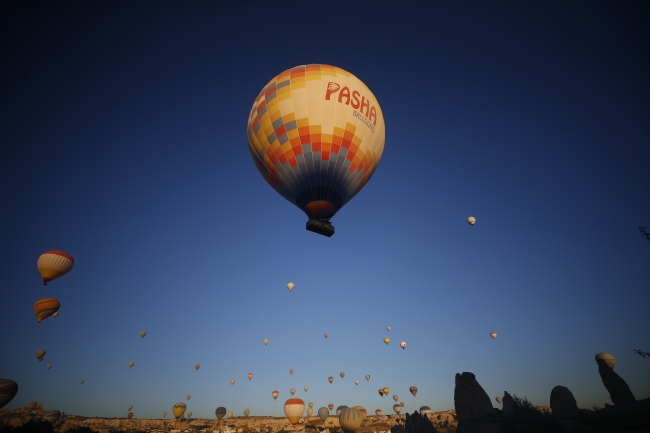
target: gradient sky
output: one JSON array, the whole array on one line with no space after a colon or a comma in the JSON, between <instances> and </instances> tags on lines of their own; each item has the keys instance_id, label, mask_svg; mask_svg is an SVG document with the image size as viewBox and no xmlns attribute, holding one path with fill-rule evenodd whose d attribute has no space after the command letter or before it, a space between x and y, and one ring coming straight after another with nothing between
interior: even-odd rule
<instances>
[{"instance_id":1,"label":"gradient sky","mask_svg":"<svg viewBox=\"0 0 650 433\"><path fill-rule=\"evenodd\" d=\"M411 413L424 404L436 411L454 408L454 374L470 370L492 399L505 391L545 406L555 384L569 387L581 408L612 402L599 377L593 355L604 350L617 356L616 370L627 382L637 399L650 397L650 361L633 354L633 349L649 350L650 246L637 229L650 224L650 8L645 1L523 2L265 2L45 2L11 1L0 4L0 115L3 157L0 161L2 287L0 301L0 377L16 380L20 392L5 410L43 401L45 408L86 416L125 417L130 404L136 418L157 418L191 393L188 409L195 417L212 418L218 405L236 414L281 416L290 388L314 407L358 404L392 414L393 400L376 392L387 385ZM329 239L305 230L306 216L269 187L253 165L246 138L247 117L255 97L271 78L290 67L311 63L332 64L355 74L373 91L383 109L387 133L382 161L368 185L332 219L337 233ZM35 263L41 252L62 249L75 258L73 271L43 287ZM32 303L47 295L61 300L60 316L36 323ZM48 351L43 363L35 359L39 348ZM471 214L478 220L473 228L465 222ZM417 398L407 391L416 384Z\"/></svg>"}]
</instances>

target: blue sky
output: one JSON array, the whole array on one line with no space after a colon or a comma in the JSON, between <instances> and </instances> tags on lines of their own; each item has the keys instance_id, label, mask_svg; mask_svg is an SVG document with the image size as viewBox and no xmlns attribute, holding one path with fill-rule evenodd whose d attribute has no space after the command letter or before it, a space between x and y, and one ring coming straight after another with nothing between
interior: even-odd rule
<instances>
[{"instance_id":1,"label":"blue sky","mask_svg":"<svg viewBox=\"0 0 650 433\"><path fill-rule=\"evenodd\" d=\"M196 417L212 418L218 405L240 414L280 416L291 387L316 409L331 402L392 412L393 400L376 392L387 385L411 413L424 404L435 410L453 409L454 374L470 370L491 397L508 392L547 406L553 385L568 386L581 408L611 403L598 374L593 355L604 350L617 356L616 369L638 399L650 397L650 361L633 354L633 348L649 351L647 309L650 304L650 246L636 228L650 225L650 8L644 2L548 2L536 5L501 2L328 2L140 2L135 4L6 2L2 6L1 132L4 152L0 172L3 203L0 260L3 264L0 377L16 380L20 392L5 409L43 401L45 408L86 416L124 417L130 404L136 418L156 418L190 393L188 408ZM246 121L255 96L272 77L291 67L313 63L335 64L362 79L382 105L387 131L382 162L366 187L332 219L337 233L328 239L305 230L306 216L269 187L255 168L247 147ZM75 267L68 275L42 287L35 263L42 251L61 249L75 257ZM31 305L45 295L61 300L60 316L37 324ZM35 359L39 348L48 351L43 363ZM478 220L473 228L464 221L471 214ZM407 391L412 384L420 390L415 398Z\"/></svg>"}]
</instances>

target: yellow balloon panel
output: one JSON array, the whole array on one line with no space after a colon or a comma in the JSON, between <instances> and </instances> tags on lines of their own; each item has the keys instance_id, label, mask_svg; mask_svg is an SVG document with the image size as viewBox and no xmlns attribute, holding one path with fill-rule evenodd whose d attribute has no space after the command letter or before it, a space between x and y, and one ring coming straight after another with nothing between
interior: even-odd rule
<instances>
[{"instance_id":1,"label":"yellow balloon panel","mask_svg":"<svg viewBox=\"0 0 650 433\"><path fill-rule=\"evenodd\" d=\"M385 126L382 111L374 95L363 82L349 72L333 66L313 64L296 67L283 72L270 81L262 90L254 103L249 116L247 133L250 152L258 169L266 180L277 192L312 217L330 218L363 188L374 172L382 156L385 138Z\"/></svg>"}]
</instances>

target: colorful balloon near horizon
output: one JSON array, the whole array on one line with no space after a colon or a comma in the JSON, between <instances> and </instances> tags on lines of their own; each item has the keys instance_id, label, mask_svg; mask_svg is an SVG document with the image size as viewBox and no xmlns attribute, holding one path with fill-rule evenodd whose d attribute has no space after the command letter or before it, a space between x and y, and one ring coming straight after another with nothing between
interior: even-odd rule
<instances>
[{"instance_id":1,"label":"colorful balloon near horizon","mask_svg":"<svg viewBox=\"0 0 650 433\"><path fill-rule=\"evenodd\" d=\"M598 360L602 360L613 370L616 363L615 357L611 354L606 352L602 352L595 355L595 359L598 364Z\"/></svg>"},{"instance_id":2,"label":"colorful balloon near horizon","mask_svg":"<svg viewBox=\"0 0 650 433\"><path fill-rule=\"evenodd\" d=\"M497 403L501 404L502 403L502 399L501 397L497 397L494 399L498 402Z\"/></svg>"},{"instance_id":3,"label":"colorful balloon near horizon","mask_svg":"<svg viewBox=\"0 0 650 433\"><path fill-rule=\"evenodd\" d=\"M249 416L250 412L250 410L249 409L245 409L244 412L244 416L247 417Z\"/></svg>"},{"instance_id":4,"label":"colorful balloon near horizon","mask_svg":"<svg viewBox=\"0 0 650 433\"><path fill-rule=\"evenodd\" d=\"M41 362L46 354L46 351L44 350L39 350L36 352L36 356L39 362Z\"/></svg>"},{"instance_id":5,"label":"colorful balloon near horizon","mask_svg":"<svg viewBox=\"0 0 650 433\"><path fill-rule=\"evenodd\" d=\"M339 419L339 424L345 433L354 433L360 426L363 421L363 417L360 411L354 407L349 407L342 410L338 417Z\"/></svg>"},{"instance_id":6,"label":"colorful balloon near horizon","mask_svg":"<svg viewBox=\"0 0 650 433\"><path fill-rule=\"evenodd\" d=\"M292 291L295 286L294 283L291 282L287 284L287 287L289 291Z\"/></svg>"},{"instance_id":7,"label":"colorful balloon near horizon","mask_svg":"<svg viewBox=\"0 0 650 433\"><path fill-rule=\"evenodd\" d=\"M409 390L412 394L415 397L418 391L417 387L413 386L412 385L409 389Z\"/></svg>"},{"instance_id":8,"label":"colorful balloon near horizon","mask_svg":"<svg viewBox=\"0 0 650 433\"><path fill-rule=\"evenodd\" d=\"M493 339L496 339L497 338L497 334L495 332L491 332L490 335Z\"/></svg>"},{"instance_id":9,"label":"colorful balloon near horizon","mask_svg":"<svg viewBox=\"0 0 650 433\"><path fill-rule=\"evenodd\" d=\"M229 418L232 418L233 416L233 412L229 411L227 414L228 419Z\"/></svg>"},{"instance_id":10,"label":"colorful balloon near horizon","mask_svg":"<svg viewBox=\"0 0 650 433\"><path fill-rule=\"evenodd\" d=\"M186 409L186 405L182 402L178 402L173 406L173 410L172 411L176 419L178 420L182 419Z\"/></svg>"},{"instance_id":11,"label":"colorful balloon near horizon","mask_svg":"<svg viewBox=\"0 0 650 433\"><path fill-rule=\"evenodd\" d=\"M471 216L467 218L467 222L472 226L474 226L476 222L476 221L475 217Z\"/></svg>"},{"instance_id":12,"label":"colorful balloon near horizon","mask_svg":"<svg viewBox=\"0 0 650 433\"><path fill-rule=\"evenodd\" d=\"M384 342L387 346L390 342L390 338L387 337L383 339Z\"/></svg>"},{"instance_id":13,"label":"colorful balloon near horizon","mask_svg":"<svg viewBox=\"0 0 650 433\"><path fill-rule=\"evenodd\" d=\"M344 409L348 407L349 406L344 405L340 405L342 406L337 407L336 411L336 415L337 417L339 416L341 411Z\"/></svg>"},{"instance_id":14,"label":"colorful balloon near horizon","mask_svg":"<svg viewBox=\"0 0 650 433\"><path fill-rule=\"evenodd\" d=\"M215 414L218 420L220 420L226 415L227 411L225 407L219 407L215 410Z\"/></svg>"},{"instance_id":15,"label":"colorful balloon near horizon","mask_svg":"<svg viewBox=\"0 0 650 433\"><path fill-rule=\"evenodd\" d=\"M264 339L263 341L265 345L268 345L269 340L268 339Z\"/></svg>"},{"instance_id":16,"label":"colorful balloon near horizon","mask_svg":"<svg viewBox=\"0 0 650 433\"><path fill-rule=\"evenodd\" d=\"M422 406L421 408L420 406L420 414L422 415L430 413L432 413L432 411L430 407L426 406Z\"/></svg>"},{"instance_id":17,"label":"colorful balloon near horizon","mask_svg":"<svg viewBox=\"0 0 650 433\"><path fill-rule=\"evenodd\" d=\"M51 316L58 312L60 307L60 303L57 299L49 297L44 297L36 301L33 307L33 310L37 320L39 323L46 318Z\"/></svg>"},{"instance_id":18,"label":"colorful balloon near horizon","mask_svg":"<svg viewBox=\"0 0 650 433\"><path fill-rule=\"evenodd\" d=\"M187 415L187 417L188 419L192 417L192 412L188 412Z\"/></svg>"},{"instance_id":19,"label":"colorful balloon near horizon","mask_svg":"<svg viewBox=\"0 0 650 433\"><path fill-rule=\"evenodd\" d=\"M334 407L333 403L329 403L328 406L329 410L332 410Z\"/></svg>"},{"instance_id":20,"label":"colorful balloon near horizon","mask_svg":"<svg viewBox=\"0 0 650 433\"><path fill-rule=\"evenodd\" d=\"M195 368L196 371L198 371L200 367L199 363L198 365L197 363L194 368Z\"/></svg>"},{"instance_id":21,"label":"colorful balloon near horizon","mask_svg":"<svg viewBox=\"0 0 650 433\"><path fill-rule=\"evenodd\" d=\"M47 285L47 283L68 273L74 267L74 260L69 254L58 250L51 250L42 254L37 261L37 267L42 278L43 285Z\"/></svg>"},{"instance_id":22,"label":"colorful balloon near horizon","mask_svg":"<svg viewBox=\"0 0 650 433\"><path fill-rule=\"evenodd\" d=\"M264 87L255 100L249 115L247 131L249 150L256 166L268 184L287 200L302 210L310 217L329 219L360 191L370 178L381 160L385 139L385 125L382 111L374 95L362 81L347 71L330 65L311 64L294 67L279 74Z\"/></svg>"},{"instance_id":23,"label":"colorful balloon near horizon","mask_svg":"<svg viewBox=\"0 0 650 433\"><path fill-rule=\"evenodd\" d=\"M275 389L272 393L272 395L274 399L275 401L279 395L279 392L276 390Z\"/></svg>"},{"instance_id":24,"label":"colorful balloon near horizon","mask_svg":"<svg viewBox=\"0 0 650 433\"><path fill-rule=\"evenodd\" d=\"M253 376L253 375L252 373L248 373L247 377L249 381L250 380L251 380Z\"/></svg>"},{"instance_id":25,"label":"colorful balloon near horizon","mask_svg":"<svg viewBox=\"0 0 650 433\"><path fill-rule=\"evenodd\" d=\"M376 415L379 416L383 415L383 413L381 409L376 409L375 412Z\"/></svg>"},{"instance_id":26,"label":"colorful balloon near horizon","mask_svg":"<svg viewBox=\"0 0 650 433\"><path fill-rule=\"evenodd\" d=\"M287 418L288 418L292 425L296 425L302 416L305 409L305 405L303 400L299 398L290 398L285 402L284 407L284 412Z\"/></svg>"},{"instance_id":27,"label":"colorful balloon near horizon","mask_svg":"<svg viewBox=\"0 0 650 433\"><path fill-rule=\"evenodd\" d=\"M133 415L132 413L128 413L127 416L128 419L130 419L134 416Z\"/></svg>"},{"instance_id":28,"label":"colorful balloon near horizon","mask_svg":"<svg viewBox=\"0 0 650 433\"><path fill-rule=\"evenodd\" d=\"M147 332L145 331L141 331L140 334L141 338L144 338L147 334Z\"/></svg>"},{"instance_id":29,"label":"colorful balloon near horizon","mask_svg":"<svg viewBox=\"0 0 650 433\"><path fill-rule=\"evenodd\" d=\"M127 407L127 410L130 411L132 410L133 406L131 406L131 405Z\"/></svg>"},{"instance_id":30,"label":"colorful balloon near horizon","mask_svg":"<svg viewBox=\"0 0 650 433\"><path fill-rule=\"evenodd\" d=\"M329 383L332 383L334 379L334 378L330 376L328 379Z\"/></svg>"},{"instance_id":31,"label":"colorful balloon near horizon","mask_svg":"<svg viewBox=\"0 0 650 433\"><path fill-rule=\"evenodd\" d=\"M401 348L404 349L406 348L406 342L401 342L400 345Z\"/></svg>"},{"instance_id":32,"label":"colorful balloon near horizon","mask_svg":"<svg viewBox=\"0 0 650 433\"><path fill-rule=\"evenodd\" d=\"M362 416L362 424L367 417L367 413L366 409L362 406L357 406L359 405L353 407L358 410L359 410Z\"/></svg>"},{"instance_id":33,"label":"colorful balloon near horizon","mask_svg":"<svg viewBox=\"0 0 650 433\"><path fill-rule=\"evenodd\" d=\"M166 417L167 416L167 412L163 412L163 417Z\"/></svg>"},{"instance_id":34,"label":"colorful balloon near horizon","mask_svg":"<svg viewBox=\"0 0 650 433\"><path fill-rule=\"evenodd\" d=\"M329 411L328 408L324 407L322 407L318 409L318 415L324 423L326 421L329 415Z\"/></svg>"},{"instance_id":35,"label":"colorful balloon near horizon","mask_svg":"<svg viewBox=\"0 0 650 433\"><path fill-rule=\"evenodd\" d=\"M312 408L308 408L307 411L307 416L310 417L311 417L313 413L313 409Z\"/></svg>"},{"instance_id":36,"label":"colorful balloon near horizon","mask_svg":"<svg viewBox=\"0 0 650 433\"><path fill-rule=\"evenodd\" d=\"M12 380L8 379L0 379L0 409L8 404L14 398L18 391L18 386L16 382Z\"/></svg>"},{"instance_id":37,"label":"colorful balloon near horizon","mask_svg":"<svg viewBox=\"0 0 650 433\"><path fill-rule=\"evenodd\" d=\"M399 404L395 404L394 406L393 404L393 410L398 414L400 413L402 408Z\"/></svg>"}]
</instances>

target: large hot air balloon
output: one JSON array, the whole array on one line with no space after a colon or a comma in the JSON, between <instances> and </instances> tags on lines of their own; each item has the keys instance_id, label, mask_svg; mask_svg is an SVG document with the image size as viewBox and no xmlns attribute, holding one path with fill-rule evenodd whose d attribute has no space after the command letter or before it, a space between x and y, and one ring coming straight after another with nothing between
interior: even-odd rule
<instances>
[{"instance_id":1,"label":"large hot air balloon","mask_svg":"<svg viewBox=\"0 0 650 433\"><path fill-rule=\"evenodd\" d=\"M290 375L292 375L294 371L295 370L291 369L289 371Z\"/></svg>"},{"instance_id":2,"label":"large hot air balloon","mask_svg":"<svg viewBox=\"0 0 650 433\"><path fill-rule=\"evenodd\" d=\"M186 410L186 405L181 402L177 402L173 407L173 413L176 419L179 420L183 418L185 410Z\"/></svg>"},{"instance_id":3,"label":"large hot air balloon","mask_svg":"<svg viewBox=\"0 0 650 433\"><path fill-rule=\"evenodd\" d=\"M393 405L393 410L398 414L400 413L402 408L401 405L397 404Z\"/></svg>"},{"instance_id":4,"label":"large hot air balloon","mask_svg":"<svg viewBox=\"0 0 650 433\"><path fill-rule=\"evenodd\" d=\"M39 350L36 352L36 356L39 362L42 361L46 353L46 351L44 350Z\"/></svg>"},{"instance_id":5,"label":"large hot air balloon","mask_svg":"<svg viewBox=\"0 0 650 433\"><path fill-rule=\"evenodd\" d=\"M387 337L383 339L383 340L387 346L390 342L390 338Z\"/></svg>"},{"instance_id":6,"label":"large hot air balloon","mask_svg":"<svg viewBox=\"0 0 650 433\"><path fill-rule=\"evenodd\" d=\"M342 410L347 408L349 406L344 405L340 405L342 406L337 407L336 412L337 418L340 414L340 413Z\"/></svg>"},{"instance_id":7,"label":"large hot air balloon","mask_svg":"<svg viewBox=\"0 0 650 433\"><path fill-rule=\"evenodd\" d=\"M342 410L338 417L340 426L345 433L354 433L360 426L363 420L362 413L357 409L353 407L351 408L349 407L343 410Z\"/></svg>"},{"instance_id":8,"label":"large hot air balloon","mask_svg":"<svg viewBox=\"0 0 650 433\"><path fill-rule=\"evenodd\" d=\"M249 409L245 409L244 412L245 417L248 417L250 413L250 410Z\"/></svg>"},{"instance_id":9,"label":"large hot air balloon","mask_svg":"<svg viewBox=\"0 0 650 433\"><path fill-rule=\"evenodd\" d=\"M326 421L329 415L329 411L328 408L324 407L322 407L318 409L318 415L324 423Z\"/></svg>"},{"instance_id":10,"label":"large hot air balloon","mask_svg":"<svg viewBox=\"0 0 650 433\"><path fill-rule=\"evenodd\" d=\"M284 407L284 412L287 417L292 425L296 425L302 416L305 409L305 405L303 400L298 398L290 398L285 402Z\"/></svg>"},{"instance_id":11,"label":"large hot air balloon","mask_svg":"<svg viewBox=\"0 0 650 433\"><path fill-rule=\"evenodd\" d=\"M186 397L186 401L187 399L188 401L191 399L191 395L187 395Z\"/></svg>"},{"instance_id":12,"label":"large hot air balloon","mask_svg":"<svg viewBox=\"0 0 650 433\"><path fill-rule=\"evenodd\" d=\"M495 332L491 332L490 335L493 339L496 339L497 338L497 334Z\"/></svg>"},{"instance_id":13,"label":"large hot air balloon","mask_svg":"<svg viewBox=\"0 0 650 433\"><path fill-rule=\"evenodd\" d=\"M227 414L228 419L229 418L232 418L233 416L233 412L229 411Z\"/></svg>"},{"instance_id":14,"label":"large hot air balloon","mask_svg":"<svg viewBox=\"0 0 650 433\"><path fill-rule=\"evenodd\" d=\"M365 377L367 381L369 381L371 376L370 375L366 375Z\"/></svg>"},{"instance_id":15,"label":"large hot air balloon","mask_svg":"<svg viewBox=\"0 0 650 433\"><path fill-rule=\"evenodd\" d=\"M387 395L389 394L390 390L390 388L386 387L384 387L383 390L384 394Z\"/></svg>"},{"instance_id":16,"label":"large hot air balloon","mask_svg":"<svg viewBox=\"0 0 650 433\"><path fill-rule=\"evenodd\" d=\"M288 287L289 291L293 291L291 290L295 287L294 283L291 282L287 284L287 289Z\"/></svg>"},{"instance_id":17,"label":"large hot air balloon","mask_svg":"<svg viewBox=\"0 0 650 433\"><path fill-rule=\"evenodd\" d=\"M475 217L471 216L470 215L467 219L468 224L473 225L471 226L475 225L476 220Z\"/></svg>"},{"instance_id":18,"label":"large hot air balloon","mask_svg":"<svg viewBox=\"0 0 650 433\"><path fill-rule=\"evenodd\" d=\"M42 277L43 285L47 285L48 282L64 275L72 269L74 265L74 260L70 255L62 251L52 250L44 253L37 259L37 267Z\"/></svg>"},{"instance_id":19,"label":"large hot air balloon","mask_svg":"<svg viewBox=\"0 0 650 433\"><path fill-rule=\"evenodd\" d=\"M376 409L375 412L376 416L380 416L384 414L383 413L381 409Z\"/></svg>"},{"instance_id":20,"label":"large hot air balloon","mask_svg":"<svg viewBox=\"0 0 650 433\"><path fill-rule=\"evenodd\" d=\"M397 402L399 398L398 395L393 395L393 400Z\"/></svg>"},{"instance_id":21,"label":"large hot air balloon","mask_svg":"<svg viewBox=\"0 0 650 433\"><path fill-rule=\"evenodd\" d=\"M263 341L265 345L268 345L269 340L268 339L264 339L264 341Z\"/></svg>"},{"instance_id":22,"label":"large hot air balloon","mask_svg":"<svg viewBox=\"0 0 650 433\"><path fill-rule=\"evenodd\" d=\"M0 409L6 405L14 398L18 391L18 386L16 382L12 380L8 379L0 379Z\"/></svg>"},{"instance_id":23,"label":"large hot air balloon","mask_svg":"<svg viewBox=\"0 0 650 433\"><path fill-rule=\"evenodd\" d=\"M133 407L132 405L129 405L127 408L128 411L131 411Z\"/></svg>"},{"instance_id":24,"label":"large hot air balloon","mask_svg":"<svg viewBox=\"0 0 650 433\"><path fill-rule=\"evenodd\" d=\"M235 381L234 379L231 379L230 382L231 385L234 385Z\"/></svg>"},{"instance_id":25,"label":"large hot air balloon","mask_svg":"<svg viewBox=\"0 0 650 433\"><path fill-rule=\"evenodd\" d=\"M192 412L188 412L187 415L188 420L190 417L191 419L192 413Z\"/></svg>"},{"instance_id":26,"label":"large hot air balloon","mask_svg":"<svg viewBox=\"0 0 650 433\"><path fill-rule=\"evenodd\" d=\"M406 348L406 342L401 342L400 345L401 348L404 349Z\"/></svg>"},{"instance_id":27,"label":"large hot air balloon","mask_svg":"<svg viewBox=\"0 0 650 433\"><path fill-rule=\"evenodd\" d=\"M43 413L42 416L43 419L51 423L54 423L60 418L61 414L58 410L51 410Z\"/></svg>"},{"instance_id":28,"label":"large hot air balloon","mask_svg":"<svg viewBox=\"0 0 650 433\"><path fill-rule=\"evenodd\" d=\"M307 411L308 418L309 417L311 417L313 413L313 409L312 408L308 408Z\"/></svg>"},{"instance_id":29,"label":"large hot air balloon","mask_svg":"<svg viewBox=\"0 0 650 433\"><path fill-rule=\"evenodd\" d=\"M502 403L502 399L501 397L497 397L494 399L498 402L497 403L501 404Z\"/></svg>"},{"instance_id":30,"label":"large hot air balloon","mask_svg":"<svg viewBox=\"0 0 650 433\"><path fill-rule=\"evenodd\" d=\"M305 386L304 389L305 392L309 391L308 390L308 386Z\"/></svg>"},{"instance_id":31,"label":"large hot air balloon","mask_svg":"<svg viewBox=\"0 0 650 433\"><path fill-rule=\"evenodd\" d=\"M291 388L290 391L291 395L293 396L295 393L295 388Z\"/></svg>"},{"instance_id":32,"label":"large hot air balloon","mask_svg":"<svg viewBox=\"0 0 650 433\"><path fill-rule=\"evenodd\" d=\"M603 361L613 370L616 363L615 357L611 354L606 352L602 352L595 355L595 359L597 363L601 360Z\"/></svg>"},{"instance_id":33,"label":"large hot air balloon","mask_svg":"<svg viewBox=\"0 0 650 433\"><path fill-rule=\"evenodd\" d=\"M355 380L355 385L358 385L359 383L359 381L357 380Z\"/></svg>"},{"instance_id":34,"label":"large hot air balloon","mask_svg":"<svg viewBox=\"0 0 650 433\"><path fill-rule=\"evenodd\" d=\"M362 406L353 406L358 410L359 410L362 416L362 423L367 417L367 413L366 409Z\"/></svg>"},{"instance_id":35,"label":"large hot air balloon","mask_svg":"<svg viewBox=\"0 0 650 433\"><path fill-rule=\"evenodd\" d=\"M328 220L362 189L374 172L382 156L385 138L385 127L382 111L374 95L357 77L342 69L327 65L312 64L289 69L272 79L262 90L256 99L249 115L247 132L250 153L258 169L266 181L282 196L308 215L307 229L326 236L334 235L334 228Z\"/></svg>"},{"instance_id":36,"label":"large hot air balloon","mask_svg":"<svg viewBox=\"0 0 650 433\"><path fill-rule=\"evenodd\" d=\"M413 395L415 397L418 391L417 387L413 386L412 385L409 389L409 390Z\"/></svg>"},{"instance_id":37,"label":"large hot air balloon","mask_svg":"<svg viewBox=\"0 0 650 433\"><path fill-rule=\"evenodd\" d=\"M275 389L272 393L272 395L274 399L275 401L279 395L279 392L276 390Z\"/></svg>"},{"instance_id":38,"label":"large hot air balloon","mask_svg":"<svg viewBox=\"0 0 650 433\"><path fill-rule=\"evenodd\" d=\"M147 334L147 332L145 331L141 331L140 334L141 338L144 338Z\"/></svg>"},{"instance_id":39,"label":"large hot air balloon","mask_svg":"<svg viewBox=\"0 0 650 433\"><path fill-rule=\"evenodd\" d=\"M420 409L420 414L423 415L430 413L432 413L431 408L427 406L422 406Z\"/></svg>"},{"instance_id":40,"label":"large hot air balloon","mask_svg":"<svg viewBox=\"0 0 650 433\"><path fill-rule=\"evenodd\" d=\"M341 378L344 378L345 377L345 373L343 372L341 372L340 375Z\"/></svg>"},{"instance_id":41,"label":"large hot air balloon","mask_svg":"<svg viewBox=\"0 0 650 433\"><path fill-rule=\"evenodd\" d=\"M44 297L46 298L41 298L34 303L33 310L35 315L39 323L44 319L51 316L59 310L60 306L60 302L56 299L49 297Z\"/></svg>"},{"instance_id":42,"label":"large hot air balloon","mask_svg":"<svg viewBox=\"0 0 650 433\"><path fill-rule=\"evenodd\" d=\"M325 333L324 336L327 340L328 337L328 333Z\"/></svg>"},{"instance_id":43,"label":"large hot air balloon","mask_svg":"<svg viewBox=\"0 0 650 433\"><path fill-rule=\"evenodd\" d=\"M333 403L329 403L327 407L328 407L330 411L331 411L334 407Z\"/></svg>"},{"instance_id":44,"label":"large hot air balloon","mask_svg":"<svg viewBox=\"0 0 650 433\"><path fill-rule=\"evenodd\" d=\"M251 380L253 376L253 375L252 373L248 373L247 378L248 376L248 380Z\"/></svg>"},{"instance_id":45,"label":"large hot air balloon","mask_svg":"<svg viewBox=\"0 0 650 433\"><path fill-rule=\"evenodd\" d=\"M133 362L129 362L128 365L129 368L131 368L135 365L134 364Z\"/></svg>"},{"instance_id":46,"label":"large hot air balloon","mask_svg":"<svg viewBox=\"0 0 650 433\"><path fill-rule=\"evenodd\" d=\"M163 417L166 417L167 416L167 412L163 412Z\"/></svg>"},{"instance_id":47,"label":"large hot air balloon","mask_svg":"<svg viewBox=\"0 0 650 433\"><path fill-rule=\"evenodd\" d=\"M131 419L133 417L133 413L128 413L127 416L128 419Z\"/></svg>"},{"instance_id":48,"label":"large hot air balloon","mask_svg":"<svg viewBox=\"0 0 650 433\"><path fill-rule=\"evenodd\" d=\"M200 365L198 364L195 365L195 370L198 371L200 367Z\"/></svg>"},{"instance_id":49,"label":"large hot air balloon","mask_svg":"<svg viewBox=\"0 0 650 433\"><path fill-rule=\"evenodd\" d=\"M220 420L225 416L227 412L225 407L219 407L215 410L215 414L218 419L219 420Z\"/></svg>"},{"instance_id":50,"label":"large hot air balloon","mask_svg":"<svg viewBox=\"0 0 650 433\"><path fill-rule=\"evenodd\" d=\"M330 376L328 379L329 382L332 383L334 379L334 378Z\"/></svg>"}]
</instances>

